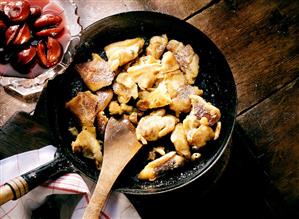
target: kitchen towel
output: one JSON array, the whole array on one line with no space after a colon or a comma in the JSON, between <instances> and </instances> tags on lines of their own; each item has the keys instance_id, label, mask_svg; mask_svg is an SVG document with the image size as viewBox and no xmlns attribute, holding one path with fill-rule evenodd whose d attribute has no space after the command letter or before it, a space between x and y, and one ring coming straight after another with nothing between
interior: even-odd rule
<instances>
[{"instance_id":1,"label":"kitchen towel","mask_svg":"<svg viewBox=\"0 0 299 219\"><path fill-rule=\"evenodd\" d=\"M0 218L2 219L10 218L27 219L31 218L33 210L38 208L46 201L48 196L53 195L70 194L68 201L68 198L58 204L60 208L60 218L65 219L69 218L76 219L82 218L84 212L95 185L91 180L76 173L68 173L55 180L49 180L31 191L19 199L14 201L10 201L0 206ZM49 145L38 150L34 150L19 154L0 160L0 185L2 185L9 180L24 173L33 169L54 159L54 155L56 151L55 147ZM102 212L101 218L110 219L136 219L140 218L139 214L131 203L124 194L112 191ZM78 197L74 200L74 195Z\"/></svg>"}]
</instances>

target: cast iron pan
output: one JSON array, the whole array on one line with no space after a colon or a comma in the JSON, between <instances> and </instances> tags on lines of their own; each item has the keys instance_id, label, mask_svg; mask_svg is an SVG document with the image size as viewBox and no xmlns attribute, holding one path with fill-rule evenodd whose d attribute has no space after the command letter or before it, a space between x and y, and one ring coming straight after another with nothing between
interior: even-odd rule
<instances>
[{"instance_id":1,"label":"cast iron pan","mask_svg":"<svg viewBox=\"0 0 299 219\"><path fill-rule=\"evenodd\" d=\"M219 160L227 146L233 130L236 114L237 99L235 83L229 66L225 58L211 40L203 33L188 23L171 16L154 12L128 12L111 16L98 21L85 29L82 34L79 46L74 57L74 61L68 68L64 74L58 76L50 82L44 92L51 130L55 138L55 144L58 148L57 156L54 161L40 169L33 171L37 177L33 178L29 173L22 176L28 184L30 189L36 186L49 177L55 176L64 172L77 171L86 175L96 181L99 173L95 167L94 162L75 154L71 150L71 143L74 139L67 130L71 126L77 126L76 120L65 108L65 103L81 91L88 90L74 69L74 64L86 61L90 58L92 52L98 53L104 57L103 49L106 44L131 38L142 37L147 40L152 36L166 33L169 39L174 39L191 45L200 58L200 72L195 84L204 90L204 98L220 108L222 114L221 118L222 126L220 137L215 141L209 142L201 151L202 157L197 162L189 163L184 167L168 173L152 182L137 181L136 174L144 167L150 147L144 146L141 150L125 169L115 184L114 189L129 194L155 194L170 191L181 187L197 179L206 173ZM169 145L169 140L161 141Z\"/></svg>"}]
</instances>

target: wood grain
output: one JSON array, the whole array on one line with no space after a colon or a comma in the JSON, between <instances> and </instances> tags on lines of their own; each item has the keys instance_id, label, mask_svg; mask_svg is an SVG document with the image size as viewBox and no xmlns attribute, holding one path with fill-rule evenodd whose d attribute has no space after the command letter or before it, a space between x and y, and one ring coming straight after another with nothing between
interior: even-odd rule
<instances>
[{"instance_id":1,"label":"wood grain","mask_svg":"<svg viewBox=\"0 0 299 219\"><path fill-rule=\"evenodd\" d=\"M156 11L172 15L182 19L184 19L209 4L213 0L196 0L198 1L190 0L162 0L164 1L158 0L143 0L144 4L144 8L145 10ZM124 2L132 2L132 1L128 0ZM141 2L137 0L138 1L134 1L135 2Z\"/></svg>"},{"instance_id":2,"label":"wood grain","mask_svg":"<svg viewBox=\"0 0 299 219\"><path fill-rule=\"evenodd\" d=\"M105 17L108 16L122 12L128 11L126 6L122 1L116 0L99 0L101 1L95 0L91 0L87 2L86 1L78 0L74 0L78 7L78 11L77 12L80 17L80 23L84 28L96 21Z\"/></svg>"},{"instance_id":3,"label":"wood grain","mask_svg":"<svg viewBox=\"0 0 299 219\"><path fill-rule=\"evenodd\" d=\"M35 102L31 103L27 103L12 96L6 93L6 92L1 85L0 88L0 127L13 115L18 111L30 112L33 111L36 105L36 103Z\"/></svg>"},{"instance_id":4,"label":"wood grain","mask_svg":"<svg viewBox=\"0 0 299 219\"><path fill-rule=\"evenodd\" d=\"M239 0L235 1L222 1L187 21L200 29L212 39L224 53L230 65L236 81L238 93L239 104L238 113L239 111L238 122L254 143L251 148L260 159L263 168L268 175L272 184L268 189L270 204L284 215L299 215L297 210L299 199L299 133L299 113L298 109L299 101L298 97L299 93L299 73L299 1L268 1L262 0L252 1ZM270 197L273 191L278 192L279 198Z\"/></svg>"},{"instance_id":5,"label":"wood grain","mask_svg":"<svg viewBox=\"0 0 299 219\"><path fill-rule=\"evenodd\" d=\"M187 17L197 11L209 4L213 0L201 0L197 1L189 0L175 0L177 1L169 0L163 0L165 1L157 0L95 0L91 0L86 3L86 1L74 0L74 1L78 6L78 13L80 17L80 22L83 27L86 27L96 21L105 17L119 13L123 12L141 10L151 11L155 11L173 15L182 19Z\"/></svg>"},{"instance_id":6,"label":"wood grain","mask_svg":"<svg viewBox=\"0 0 299 219\"><path fill-rule=\"evenodd\" d=\"M233 1L222 1L188 20L192 24L208 35L222 51L226 57L230 65L236 81L239 101L238 111L239 113L258 103L291 81L298 77L299 67L299 1L283 0L270 1L264 0L237 0Z\"/></svg>"},{"instance_id":7,"label":"wood grain","mask_svg":"<svg viewBox=\"0 0 299 219\"><path fill-rule=\"evenodd\" d=\"M256 147L255 152L260 155L260 160L263 167L269 176L273 184L275 190L278 190L282 197L283 202L288 210L293 211L297 209L299 201L299 116L299 97L299 78L289 84L274 95L264 101L239 117L238 120L241 125ZM280 208L283 206L277 206Z\"/></svg>"},{"instance_id":8,"label":"wood grain","mask_svg":"<svg viewBox=\"0 0 299 219\"><path fill-rule=\"evenodd\" d=\"M20 112L15 114L1 127L0 132L0 160L6 157L12 156L12 155L39 148L48 145L52 142L50 133L48 129L43 126L40 122L35 121L32 117L27 114L23 112Z\"/></svg>"}]
</instances>

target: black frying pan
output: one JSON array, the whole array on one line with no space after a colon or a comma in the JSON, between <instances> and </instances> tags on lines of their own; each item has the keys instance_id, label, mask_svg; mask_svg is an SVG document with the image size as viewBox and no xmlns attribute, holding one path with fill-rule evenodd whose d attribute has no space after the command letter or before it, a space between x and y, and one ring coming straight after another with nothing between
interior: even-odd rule
<instances>
[{"instance_id":1,"label":"black frying pan","mask_svg":"<svg viewBox=\"0 0 299 219\"><path fill-rule=\"evenodd\" d=\"M103 50L104 46L110 43L131 38L140 37L148 39L152 36L166 33L169 39L175 39L186 44L191 44L195 51L200 56L200 73L195 84L204 90L204 98L220 108L222 114L221 118L222 126L220 137L215 141L210 142L201 150L202 156L197 162L192 162L181 168L166 174L152 182L145 182L137 180L136 175L143 167L145 163L149 147L144 147L129 164L125 169L115 184L114 189L129 194L152 194L165 192L182 187L202 176L210 170L221 157L227 146L233 130L236 114L237 99L235 83L230 69L225 58L211 40L200 31L191 25L174 17L154 12L127 12L105 18L91 25L84 30L81 37L79 46L74 57L74 61L68 68L64 74L57 76L54 80L50 81L43 93L45 107L47 111L50 126L55 140L54 144L58 147L57 155L54 161L36 170L31 171L31 174L25 174L21 176L27 182L29 191L50 177L55 177L62 173L74 171L82 173L96 181L99 173L96 169L93 162L73 153L71 149L71 141L75 139L69 134L68 127L78 125L73 117L65 108L65 103L81 91L88 90L74 69L74 64L87 61L93 51L104 56Z\"/></svg>"}]
</instances>

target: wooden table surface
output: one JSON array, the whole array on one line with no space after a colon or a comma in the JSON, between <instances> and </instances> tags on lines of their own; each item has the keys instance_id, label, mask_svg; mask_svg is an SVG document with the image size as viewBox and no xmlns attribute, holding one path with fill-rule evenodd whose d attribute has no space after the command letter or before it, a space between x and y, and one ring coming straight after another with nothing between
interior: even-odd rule
<instances>
[{"instance_id":1,"label":"wooden table surface","mask_svg":"<svg viewBox=\"0 0 299 219\"><path fill-rule=\"evenodd\" d=\"M128 11L141 10L158 11L178 17L195 26L207 35L218 46L225 56L231 68L236 82L238 95L238 108L237 123L253 143L250 149L259 162L264 171L269 177L274 190L279 192L284 203L289 206L298 207L299 199L299 86L299 1L285 0L180 0L73 0L78 6L77 12L80 17L80 23L85 27L97 20L116 13ZM20 110L29 112L35 109L35 103L26 103L11 96L0 87L0 125L4 124L15 112Z\"/></svg>"}]
</instances>

